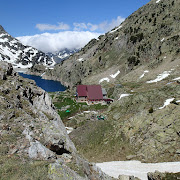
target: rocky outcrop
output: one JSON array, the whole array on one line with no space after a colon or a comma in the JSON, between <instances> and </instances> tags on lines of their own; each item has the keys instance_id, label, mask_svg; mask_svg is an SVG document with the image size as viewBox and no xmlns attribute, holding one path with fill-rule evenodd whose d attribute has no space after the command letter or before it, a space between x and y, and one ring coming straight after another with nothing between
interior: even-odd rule
<instances>
[{"instance_id":1,"label":"rocky outcrop","mask_svg":"<svg viewBox=\"0 0 180 180\"><path fill-rule=\"evenodd\" d=\"M163 173L156 171L153 173L148 173L148 180L158 180L173 179L179 179L180 177L180 173Z\"/></svg>"},{"instance_id":2,"label":"rocky outcrop","mask_svg":"<svg viewBox=\"0 0 180 180\"><path fill-rule=\"evenodd\" d=\"M65 128L51 101L51 99L45 91L35 85L35 81L24 79L14 72L11 64L1 62L0 65L0 106L0 137L1 141L0 146L0 151L1 157L7 156L18 156L22 160L27 161L25 159L49 161L49 177L52 179L57 179L61 177L61 179L67 179L67 177L71 177L73 179L93 179L111 179L86 161L79 156L74 145L68 136Z\"/></svg>"}]
</instances>

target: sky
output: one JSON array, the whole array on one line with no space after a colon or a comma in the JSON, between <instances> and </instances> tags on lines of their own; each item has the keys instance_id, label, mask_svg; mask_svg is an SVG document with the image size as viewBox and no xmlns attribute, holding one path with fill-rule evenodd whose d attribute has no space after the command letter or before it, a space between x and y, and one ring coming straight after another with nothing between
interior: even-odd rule
<instances>
[{"instance_id":1,"label":"sky","mask_svg":"<svg viewBox=\"0 0 180 180\"><path fill-rule=\"evenodd\" d=\"M101 34L103 34L109 31L115 27L121 24L122 21L139 8L149 2L150 0L79 0L0 0L0 23L8 33L14 37L18 38L24 44L33 46L45 52L51 52L61 50L64 48L68 48L72 49L77 47L78 48L84 46L87 42L93 38L97 38Z\"/></svg>"}]
</instances>

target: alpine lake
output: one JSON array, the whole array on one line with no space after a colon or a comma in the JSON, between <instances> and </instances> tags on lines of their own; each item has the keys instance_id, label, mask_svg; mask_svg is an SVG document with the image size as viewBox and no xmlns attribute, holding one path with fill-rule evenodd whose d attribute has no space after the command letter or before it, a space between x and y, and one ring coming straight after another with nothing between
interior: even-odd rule
<instances>
[{"instance_id":1,"label":"alpine lake","mask_svg":"<svg viewBox=\"0 0 180 180\"><path fill-rule=\"evenodd\" d=\"M48 92L64 91L66 90L66 87L62 85L59 81L50 80L42 79L42 77L40 76L33 75L27 74L20 72L19 71L19 75L25 78L27 78L35 81L37 86L41 87L43 89Z\"/></svg>"}]
</instances>

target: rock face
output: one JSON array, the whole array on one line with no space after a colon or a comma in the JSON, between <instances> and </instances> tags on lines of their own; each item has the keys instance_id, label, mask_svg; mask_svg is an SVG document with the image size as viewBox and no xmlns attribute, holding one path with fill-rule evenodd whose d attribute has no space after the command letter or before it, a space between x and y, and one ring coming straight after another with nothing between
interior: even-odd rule
<instances>
[{"instance_id":1,"label":"rock face","mask_svg":"<svg viewBox=\"0 0 180 180\"><path fill-rule=\"evenodd\" d=\"M59 116L56 112L51 102L50 98L46 92L40 88L36 87L34 81L29 81L24 79L19 76L14 72L11 64L1 63L1 84L0 88L1 92L1 127L5 125L3 123L8 119L12 119L15 124L11 124L11 128L15 126L20 128L19 131L22 131L22 135L25 139L29 140L30 146L29 152L32 157L38 158L38 152L36 157L32 152L32 149L43 152L47 151L44 146L45 146L54 152L54 154L62 154L65 152L76 153L76 150L73 144L67 135L64 125L61 120ZM8 107L6 111L4 111L4 107ZM40 142L44 142L42 146ZM43 157L48 158L43 155Z\"/></svg>"},{"instance_id":2,"label":"rock face","mask_svg":"<svg viewBox=\"0 0 180 180\"><path fill-rule=\"evenodd\" d=\"M14 38L5 31L1 25L0 27L0 61L5 61L9 63L12 63L13 67L18 68L29 68L36 64L40 64L48 67L53 66L55 63L55 61L47 56L46 54L34 48L29 46L25 46L18 41L18 40Z\"/></svg>"},{"instance_id":3,"label":"rock face","mask_svg":"<svg viewBox=\"0 0 180 180\"><path fill-rule=\"evenodd\" d=\"M179 24L179 10L180 2L177 0L168 0L156 2L156 0L151 0L149 3L138 10L131 15L119 26L113 30L99 37L98 40L94 39L92 40L80 51L72 56L61 64L57 65L53 71L49 71L46 75L62 82L67 86L72 87L77 84L82 83L99 83L100 80L104 78L109 78L110 83L116 83L129 81L138 79L144 70L153 70L163 71L165 68L165 64L169 63L173 61L178 61L179 52L180 52L178 44L180 43L179 33L180 29ZM113 78L109 75L115 74L120 69L120 73L117 78ZM145 76L148 80L152 75Z\"/></svg>"},{"instance_id":4,"label":"rock face","mask_svg":"<svg viewBox=\"0 0 180 180\"><path fill-rule=\"evenodd\" d=\"M40 160L49 162L49 177L52 179L58 179L60 174L61 179L67 179L67 177L74 179L91 179L92 176L95 179L102 179L111 178L102 173L100 178L100 171L90 170L95 167L79 157L79 156L74 145L68 136L65 127L51 102L51 99L45 91L35 85L35 81L28 80L21 77L15 72L13 70L12 65L4 62L0 62L0 128L0 153L1 157L10 157L15 156L19 157L21 161L31 161Z\"/></svg>"}]
</instances>

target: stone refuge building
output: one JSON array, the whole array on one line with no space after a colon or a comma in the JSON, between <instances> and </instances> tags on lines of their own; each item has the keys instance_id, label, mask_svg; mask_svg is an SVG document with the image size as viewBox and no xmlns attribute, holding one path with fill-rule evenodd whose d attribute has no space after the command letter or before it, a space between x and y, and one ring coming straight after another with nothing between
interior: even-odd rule
<instances>
[{"instance_id":1,"label":"stone refuge building","mask_svg":"<svg viewBox=\"0 0 180 180\"><path fill-rule=\"evenodd\" d=\"M76 93L77 101L80 102L85 102L93 104L94 103L102 103L104 102L109 103L113 101L112 99L108 99L107 97L107 93L105 89L100 87L102 86L100 85L77 85L77 89Z\"/></svg>"}]
</instances>

